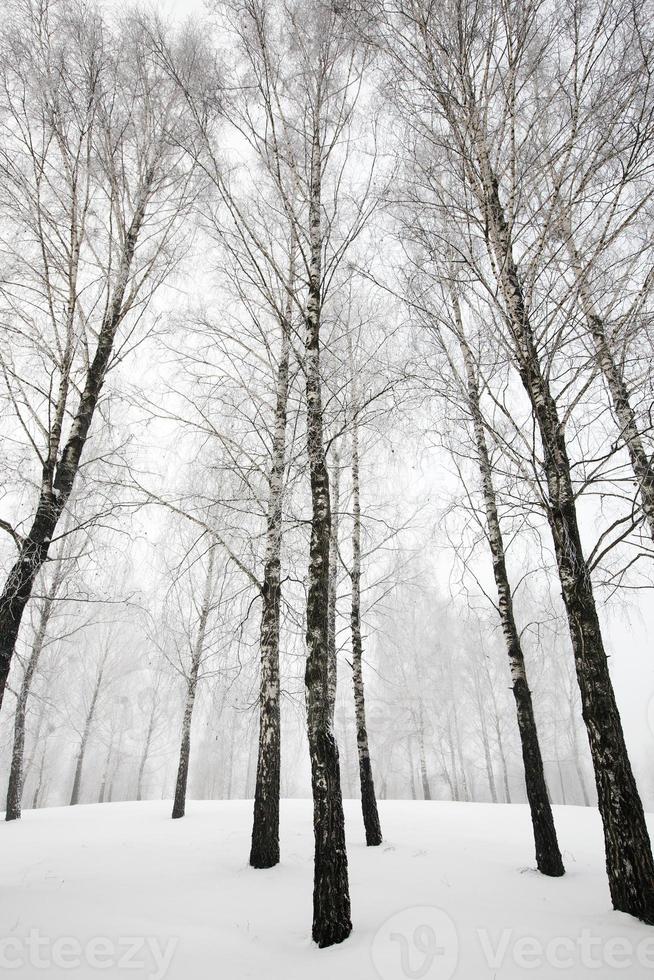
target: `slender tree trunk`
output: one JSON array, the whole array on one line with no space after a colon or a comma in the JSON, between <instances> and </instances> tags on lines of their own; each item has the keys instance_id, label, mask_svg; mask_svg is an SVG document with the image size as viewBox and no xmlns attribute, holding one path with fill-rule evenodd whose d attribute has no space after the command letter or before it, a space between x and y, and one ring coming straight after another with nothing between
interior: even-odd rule
<instances>
[{"instance_id":1,"label":"slender tree trunk","mask_svg":"<svg viewBox=\"0 0 654 980\"><path fill-rule=\"evenodd\" d=\"M423 700L423 681L420 661L414 644L413 649L413 658L415 669L415 688L414 696L417 707L411 709L412 715L416 729L416 734L418 746L418 762L424 800L431 800L431 789L429 783L426 758L425 735L425 716ZM413 619L412 636L415 636L415 606L413 612Z\"/></svg>"},{"instance_id":2,"label":"slender tree trunk","mask_svg":"<svg viewBox=\"0 0 654 980\"><path fill-rule=\"evenodd\" d=\"M576 699L574 696L574 681L573 679L570 688L568 691L569 723L568 737L572 756L573 763L580 787L584 804L587 808L591 803L581 762L580 754L581 750L579 739L577 724Z\"/></svg>"},{"instance_id":3,"label":"slender tree trunk","mask_svg":"<svg viewBox=\"0 0 654 980\"><path fill-rule=\"evenodd\" d=\"M124 732L122 728L119 728L118 740L115 752L108 761L114 763L108 767L108 781L103 802L111 803L113 798L114 786L120 770L122 757L122 749Z\"/></svg>"},{"instance_id":4,"label":"slender tree trunk","mask_svg":"<svg viewBox=\"0 0 654 980\"><path fill-rule=\"evenodd\" d=\"M87 370L85 382L67 441L57 461L64 413L60 411L49 435L48 451L42 470L40 494L34 519L26 538L20 540L18 557L11 568L0 597L0 701L1 705L23 615L32 592L35 580L48 555L49 548L60 518L72 491L114 347L115 336L125 312L124 305L132 263L155 173L151 170L147 175L123 244L122 253L111 295L99 332L96 350ZM69 380L64 370L61 396L64 400Z\"/></svg>"},{"instance_id":5,"label":"slender tree trunk","mask_svg":"<svg viewBox=\"0 0 654 980\"><path fill-rule=\"evenodd\" d=\"M63 577L63 564L60 557L56 564L52 581L40 607L36 631L29 658L24 672L20 689L18 693L14 722L14 737L8 786L6 808L6 821L21 819L21 804L25 774L24 767L25 725L27 706L32 683L42 653L55 599Z\"/></svg>"},{"instance_id":6,"label":"slender tree trunk","mask_svg":"<svg viewBox=\"0 0 654 980\"><path fill-rule=\"evenodd\" d=\"M338 573L339 512L340 508L340 458L337 450L333 448L333 463L330 482L331 496L330 575L329 602L329 647L328 678L328 692L331 716L333 724L337 690L337 648L336 625Z\"/></svg>"},{"instance_id":7,"label":"slender tree trunk","mask_svg":"<svg viewBox=\"0 0 654 980\"><path fill-rule=\"evenodd\" d=\"M249 862L254 868L269 868L279 863L279 812L281 763L279 643L280 637L280 587L284 477L285 467L290 338L292 307L292 290L294 286L295 242L294 238L291 247L287 305L281 324L281 350L277 378L276 406L268 503L266 556L262 592L262 612L260 630L260 654L261 658L259 743L251 846Z\"/></svg>"},{"instance_id":8,"label":"slender tree trunk","mask_svg":"<svg viewBox=\"0 0 654 980\"><path fill-rule=\"evenodd\" d=\"M353 660L352 664L357 741L361 794L361 801L367 846L381 845L382 837L369 750L365 703L363 671L363 648L361 626L361 529L358 402L351 343L348 337L351 378L352 401L351 438L351 454L352 492L353 506L351 584L351 627Z\"/></svg>"},{"instance_id":9,"label":"slender tree trunk","mask_svg":"<svg viewBox=\"0 0 654 980\"><path fill-rule=\"evenodd\" d=\"M19 555L10 571L0 599L0 708L13 657L21 621L36 579L47 558L50 545L60 514L60 509L52 490L46 487L41 494L35 518L27 538L20 546Z\"/></svg>"},{"instance_id":10,"label":"slender tree trunk","mask_svg":"<svg viewBox=\"0 0 654 980\"><path fill-rule=\"evenodd\" d=\"M348 730L349 727L347 713L344 711L341 718L340 731L341 737L340 741L343 747L343 752L341 772L342 785L344 786L346 798L352 798L354 794L352 786L352 765L349 745Z\"/></svg>"},{"instance_id":11,"label":"slender tree trunk","mask_svg":"<svg viewBox=\"0 0 654 980\"><path fill-rule=\"evenodd\" d=\"M495 689L486 658L484 658L483 663L485 676L488 684L488 688L493 711L493 718L495 735L502 771L502 777L506 803L511 803L511 797L507 762L501 726L501 716L498 705Z\"/></svg>"},{"instance_id":12,"label":"slender tree trunk","mask_svg":"<svg viewBox=\"0 0 654 980\"><path fill-rule=\"evenodd\" d=\"M496 735L502 768L502 772L505 796L505 802L510 804L512 802L510 788L507 762L504 745L504 741L501 733L500 718L496 711L495 721Z\"/></svg>"},{"instance_id":13,"label":"slender tree trunk","mask_svg":"<svg viewBox=\"0 0 654 980\"><path fill-rule=\"evenodd\" d=\"M197 687L197 679L199 664L194 658L191 668L190 675L188 679L182 727L180 751L174 801L172 813L172 818L177 819L185 816L185 808L191 745L191 730L193 711Z\"/></svg>"},{"instance_id":14,"label":"slender tree trunk","mask_svg":"<svg viewBox=\"0 0 654 980\"><path fill-rule=\"evenodd\" d=\"M248 726L248 756L246 772L245 776L244 799L253 798L256 791L255 757L258 753L254 750L258 747L258 739L255 739L251 726Z\"/></svg>"},{"instance_id":15,"label":"slender tree trunk","mask_svg":"<svg viewBox=\"0 0 654 980\"><path fill-rule=\"evenodd\" d=\"M498 599L498 610L508 656L520 738L527 795L530 808L538 869L545 875L562 876L564 869L546 785L542 757L522 646L514 614L513 597L507 573L504 544L496 498L492 467L481 408L478 378L472 353L466 341L457 297L453 295L453 306L466 375L468 405L472 417L478 461L482 483L489 544Z\"/></svg>"},{"instance_id":16,"label":"slender tree trunk","mask_svg":"<svg viewBox=\"0 0 654 980\"><path fill-rule=\"evenodd\" d=\"M482 740L487 777L492 802L496 804L498 801L497 791L488 736L486 724L482 713L481 716L481 726Z\"/></svg>"},{"instance_id":17,"label":"slender tree trunk","mask_svg":"<svg viewBox=\"0 0 654 980\"><path fill-rule=\"evenodd\" d=\"M193 712L197 689L199 672L204 650L207 623L210 610L213 590L213 578L215 554L215 543L210 546L204 593L195 645L193 651L188 679L184 712L182 724L181 742L172 818L177 819L185 816L185 808L191 745L191 729Z\"/></svg>"},{"instance_id":18,"label":"slender tree trunk","mask_svg":"<svg viewBox=\"0 0 654 980\"><path fill-rule=\"evenodd\" d=\"M455 748L455 742L452 730L451 720L448 716L448 734L450 749L450 761L452 772L451 780L453 791L453 799L460 800L460 790L458 778L457 763Z\"/></svg>"},{"instance_id":19,"label":"slender tree trunk","mask_svg":"<svg viewBox=\"0 0 654 980\"><path fill-rule=\"evenodd\" d=\"M17 698L14 721L14 735L6 804L6 821L20 819L24 777L23 767L24 761L25 727L26 711L30 688L43 645L44 629L42 634L40 623L39 628L26 666L21 685Z\"/></svg>"},{"instance_id":20,"label":"slender tree trunk","mask_svg":"<svg viewBox=\"0 0 654 980\"><path fill-rule=\"evenodd\" d=\"M229 752L226 769L226 775L225 798L229 800L232 798L234 759L234 750L236 735L236 728L237 724L236 717L236 712L232 708L232 723L230 729L230 734L228 746Z\"/></svg>"},{"instance_id":21,"label":"slender tree trunk","mask_svg":"<svg viewBox=\"0 0 654 980\"><path fill-rule=\"evenodd\" d=\"M620 437L627 449L638 488L643 512L652 538L654 539L654 461L649 455L644 445L635 412L632 406L629 391L622 368L615 356L608 338L604 321L597 311L580 257L568 227L568 246L573 266L582 307L595 348L597 363L608 388L614 413L620 429Z\"/></svg>"},{"instance_id":22,"label":"slender tree trunk","mask_svg":"<svg viewBox=\"0 0 654 980\"><path fill-rule=\"evenodd\" d=\"M109 648L107 647L103 656L98 672L88 712L86 718L78 753L70 801L70 805L77 805L79 801L85 754L92 727L102 683L106 663L108 656Z\"/></svg>"},{"instance_id":23,"label":"slender tree trunk","mask_svg":"<svg viewBox=\"0 0 654 980\"><path fill-rule=\"evenodd\" d=\"M140 760L137 779L137 787L136 798L138 802L142 801L143 785L144 774L148 759L154 731L157 706L156 702L153 698L153 702L150 715L143 749Z\"/></svg>"},{"instance_id":24,"label":"slender tree trunk","mask_svg":"<svg viewBox=\"0 0 654 980\"><path fill-rule=\"evenodd\" d=\"M447 784L449 791L451 800L455 800L454 787L451 774L447 764L442 746L441 746L439 751L443 776Z\"/></svg>"},{"instance_id":25,"label":"slender tree trunk","mask_svg":"<svg viewBox=\"0 0 654 980\"><path fill-rule=\"evenodd\" d=\"M114 734L112 730L111 734L104 765L98 795L98 803L104 803L106 795L108 779L111 766L113 751L113 742Z\"/></svg>"},{"instance_id":26,"label":"slender tree trunk","mask_svg":"<svg viewBox=\"0 0 654 980\"><path fill-rule=\"evenodd\" d=\"M546 377L542 370L523 296L522 286L514 259L509 230L500 200L497 181L492 172L487 153L482 153L480 159L490 237L514 342L518 369L525 390L530 399L542 442L548 495L548 515L574 654L582 706L595 774L599 808L603 823L608 878L614 908L634 915L654 925L654 862L642 804L630 763L603 642L590 573L582 547L564 429Z\"/></svg>"},{"instance_id":27,"label":"slender tree trunk","mask_svg":"<svg viewBox=\"0 0 654 980\"><path fill-rule=\"evenodd\" d=\"M23 791L30 773L35 763L37 755L40 755L41 743L48 738L49 733L48 729L44 730L44 725L46 720L47 704L46 699L41 699L40 708L31 752L25 761L23 767Z\"/></svg>"},{"instance_id":28,"label":"slender tree trunk","mask_svg":"<svg viewBox=\"0 0 654 980\"><path fill-rule=\"evenodd\" d=\"M312 505L312 513L306 621L307 658L305 675L308 737L311 762L315 844L312 937L320 948L344 941L351 931L349 887L338 751L331 720L328 685L329 669L329 562L331 527L329 480L323 441L323 419L319 355L320 337L322 272L321 190L322 170L320 139L320 84L315 96L311 159L309 218L310 255L308 297L306 312L305 360L307 415L307 443Z\"/></svg>"},{"instance_id":29,"label":"slender tree trunk","mask_svg":"<svg viewBox=\"0 0 654 980\"><path fill-rule=\"evenodd\" d=\"M482 746L483 750L488 784L492 802L497 804L498 800L487 728L485 706L481 690L479 679L478 665L473 662L473 682L475 690L475 697L480 723Z\"/></svg>"},{"instance_id":30,"label":"slender tree trunk","mask_svg":"<svg viewBox=\"0 0 654 980\"><path fill-rule=\"evenodd\" d=\"M36 809L40 802L43 784L43 779L44 775L48 741L47 734L43 741L43 744L39 766L37 780L32 799L31 808Z\"/></svg>"},{"instance_id":31,"label":"slender tree trunk","mask_svg":"<svg viewBox=\"0 0 654 980\"><path fill-rule=\"evenodd\" d=\"M466 768L461 735L459 725L458 714L455 701L453 704L453 708L452 712L456 751L461 778L462 797L465 802L471 801L471 795Z\"/></svg>"},{"instance_id":32,"label":"slender tree trunk","mask_svg":"<svg viewBox=\"0 0 654 980\"><path fill-rule=\"evenodd\" d=\"M561 801L564 806L567 802L566 795L564 777L560 760L557 756L557 769L559 777L559 781L561 793Z\"/></svg>"},{"instance_id":33,"label":"slender tree trunk","mask_svg":"<svg viewBox=\"0 0 654 980\"><path fill-rule=\"evenodd\" d=\"M412 740L411 736L407 736L407 753L409 765L410 782L411 796L412 800L417 800L417 791L415 775L415 765L413 757L412 744Z\"/></svg>"},{"instance_id":34,"label":"slender tree trunk","mask_svg":"<svg viewBox=\"0 0 654 980\"><path fill-rule=\"evenodd\" d=\"M425 747L423 713L422 705L420 702L419 709L418 743L419 751L419 763L422 789L423 793L423 798L428 801L432 799L431 790L428 778Z\"/></svg>"}]
</instances>

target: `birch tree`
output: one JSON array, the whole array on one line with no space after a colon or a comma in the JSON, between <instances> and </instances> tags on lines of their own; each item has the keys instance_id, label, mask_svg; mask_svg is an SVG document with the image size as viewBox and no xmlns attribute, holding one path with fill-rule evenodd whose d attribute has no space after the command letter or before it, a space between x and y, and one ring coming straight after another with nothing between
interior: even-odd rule
<instances>
[{"instance_id":1,"label":"birch tree","mask_svg":"<svg viewBox=\"0 0 654 980\"><path fill-rule=\"evenodd\" d=\"M381 845L382 840L368 740L366 717L363 671L363 646L361 612L361 519L359 453L359 400L352 345L349 339L350 384L352 508L352 557L349 572L351 583L351 604L350 619L352 642L352 668L361 795L361 801L367 846Z\"/></svg>"},{"instance_id":2,"label":"birch tree","mask_svg":"<svg viewBox=\"0 0 654 980\"><path fill-rule=\"evenodd\" d=\"M445 320L454 336L454 344L458 347L463 367L461 375L437 326L436 332L448 363L446 368L463 398L467 418L472 428L476 458L481 482L488 546L492 560L493 574L497 595L497 608L507 650L520 737L526 786L534 835L537 865L540 871L551 876L561 876L564 871L545 779L542 757L521 637L516 622L513 591L508 576L505 541L502 529L488 434L488 423L483 411L478 364L464 327L458 283L447 280L447 272L443 269L445 301L451 320L445 313ZM479 708L483 718L484 707L480 699Z\"/></svg>"},{"instance_id":3,"label":"birch tree","mask_svg":"<svg viewBox=\"0 0 654 980\"><path fill-rule=\"evenodd\" d=\"M551 38L559 35L555 16L540 2L506 6L453 0L437 19L430 5L418 1L398 11L393 23L399 38L391 44L399 63L426 99L435 116L433 127L428 117L411 116L421 138L442 148L448 140L456 180L449 187L443 183L446 197L455 185L470 207L505 319L502 338L531 407L541 443L547 512L570 633L604 829L607 870L614 907L650 922L654 921L654 865L641 801L631 767L609 670L590 572L582 545L565 426L558 392L552 387L547 332L536 330L533 274L538 268L538 246L523 257L520 230L518 209L521 204L516 181L527 163L528 140L515 138L521 112L529 110L523 100L539 64L548 57ZM496 113L501 122L493 129L490 117Z\"/></svg>"},{"instance_id":4,"label":"birch tree","mask_svg":"<svg viewBox=\"0 0 654 980\"><path fill-rule=\"evenodd\" d=\"M267 113L266 140L258 150L267 162L279 199L280 210L288 216L296 235L298 259L297 311L303 322L304 336L298 338L298 351L305 382L307 462L311 492L311 530L306 619L307 660L306 671L307 724L312 771L315 843L313 937L320 947L344 940L351 928L338 753L333 731L330 701L329 635L331 516L329 477L325 449L321 366L321 330L326 313L328 295L348 251L371 212L369 178L365 178L360 201L348 214L341 186L349 160L347 139L361 84L362 60L342 16L327 3L264 5L253 1L245 6L245 29L250 46L260 53L255 69ZM273 48L271 38L287 30L288 44Z\"/></svg>"},{"instance_id":5,"label":"birch tree","mask_svg":"<svg viewBox=\"0 0 654 980\"><path fill-rule=\"evenodd\" d=\"M300 309L297 298L297 227L285 195L288 166L284 118L279 117L278 54L269 36L270 12L259 2L220 5L226 28L236 44L235 76L240 78L241 92L230 101L231 134L240 145L235 168L245 171L245 181L228 177L229 167L201 97L178 73L162 38L157 43L193 115L193 131L186 148L207 179L213 193L202 209L202 222L213 248L215 266L222 274L221 290L235 298L240 317L234 332L225 331L223 322L203 317L204 333L214 337L221 362L218 370L238 392L240 423L248 420L250 408L261 399L273 403L269 416L255 408L249 432L225 424L215 400L193 399L197 425L220 443L225 457L255 504L256 517L265 525L262 554L254 554L248 565L249 577L261 600L260 639L259 741L250 860L251 867L268 868L279 862L279 807L281 752L280 715L280 615L284 493L287 476L287 436L289 391L293 375L290 359ZM269 441L261 459L262 421ZM252 169L261 182L252 184ZM260 540L257 529L251 539Z\"/></svg>"},{"instance_id":6,"label":"birch tree","mask_svg":"<svg viewBox=\"0 0 654 980\"><path fill-rule=\"evenodd\" d=\"M86 754L88 746L92 733L94 724L97 720L98 704L100 699L103 694L106 680L107 666L111 652L111 642L107 639L99 656L90 694L90 698L86 707L82 729L80 733L80 739L77 753L70 799L70 805L75 805L79 803L80 799Z\"/></svg>"},{"instance_id":7,"label":"birch tree","mask_svg":"<svg viewBox=\"0 0 654 980\"><path fill-rule=\"evenodd\" d=\"M94 431L107 374L133 347L137 329L155 291L174 265L180 222L193 195L193 169L178 146L179 130L186 125L185 105L156 62L142 16L136 13L108 22L91 2L70 7L45 0L16 0L2 30L1 169L3 181L2 209L5 243L15 272L2 289L11 347L2 349L2 374L14 432L20 433L29 454L30 485L39 485L32 494L24 483L13 520L3 518L0 526L11 535L16 551L0 595L0 701L7 679L23 614L84 462L85 448ZM188 35L179 49L180 70L189 75L198 68L199 48Z\"/></svg>"},{"instance_id":8,"label":"birch tree","mask_svg":"<svg viewBox=\"0 0 654 980\"><path fill-rule=\"evenodd\" d=\"M216 546L215 541L209 544L204 588L197 622L186 682L186 687L181 732L181 741L172 815L172 819L179 819L185 815L186 796L191 746L191 728L201 666L206 653L205 648L209 615L215 602L214 593L216 584L214 571Z\"/></svg>"},{"instance_id":9,"label":"birch tree","mask_svg":"<svg viewBox=\"0 0 654 980\"><path fill-rule=\"evenodd\" d=\"M7 790L6 821L20 819L24 776L25 729L27 707L31 688L47 639L52 616L67 569L66 556L60 552L54 561L51 576L46 586L45 593L39 603L33 639L17 695L14 722L14 733L9 781Z\"/></svg>"}]
</instances>

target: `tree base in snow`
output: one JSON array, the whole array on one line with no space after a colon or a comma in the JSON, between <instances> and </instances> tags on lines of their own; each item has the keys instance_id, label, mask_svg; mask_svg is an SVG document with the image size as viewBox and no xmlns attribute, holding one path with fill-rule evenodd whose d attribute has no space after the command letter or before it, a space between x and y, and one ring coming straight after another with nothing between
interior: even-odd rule
<instances>
[{"instance_id":1,"label":"tree base in snow","mask_svg":"<svg viewBox=\"0 0 654 980\"><path fill-rule=\"evenodd\" d=\"M264 869L271 868L279 864L280 858L279 844L274 845L263 843L259 843L255 844L253 840L249 861L250 866L256 869Z\"/></svg>"}]
</instances>

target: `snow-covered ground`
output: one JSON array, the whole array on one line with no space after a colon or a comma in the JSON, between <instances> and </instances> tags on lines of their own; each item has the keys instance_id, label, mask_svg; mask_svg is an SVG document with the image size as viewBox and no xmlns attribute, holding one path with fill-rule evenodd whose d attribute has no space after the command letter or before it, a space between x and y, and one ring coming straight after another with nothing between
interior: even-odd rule
<instances>
[{"instance_id":1,"label":"snow-covered ground","mask_svg":"<svg viewBox=\"0 0 654 980\"><path fill-rule=\"evenodd\" d=\"M310 801L292 800L282 804L282 864L271 871L253 871L247 861L252 802L190 802L184 820L171 821L169 803L128 803L26 811L21 822L0 826L0 974L30 980L41 976L82 978L145 977L172 980L365 980L521 978L644 977L654 975L654 929L611 910L603 864L601 825L595 809L556 808L556 819L568 875L550 881L534 871L528 812L524 806L387 801L380 805L385 842L379 849L366 849L357 801L346 801L354 932L344 945L320 951L310 943L312 830Z\"/></svg>"}]
</instances>

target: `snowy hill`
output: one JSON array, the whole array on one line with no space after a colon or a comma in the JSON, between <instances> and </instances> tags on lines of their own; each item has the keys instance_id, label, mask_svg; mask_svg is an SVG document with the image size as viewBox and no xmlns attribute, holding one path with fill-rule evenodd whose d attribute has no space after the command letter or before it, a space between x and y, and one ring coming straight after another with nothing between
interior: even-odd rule
<instances>
[{"instance_id":1,"label":"snowy hill","mask_svg":"<svg viewBox=\"0 0 654 980\"><path fill-rule=\"evenodd\" d=\"M270 871L254 871L247 866L251 801L190 802L186 818L172 822L168 802L125 803L27 811L22 821L0 827L0 934L1 971L21 980L37 977L147 977L171 980L238 980L263 977L273 980L392 980L407 977L472 980L488 977L603 977L617 972L630 978L650 976L654 967L654 930L611 910L604 870L600 819L595 809L557 808L556 817L567 873L563 879L545 879L534 870L528 810L522 806L391 801L380 803L385 842L380 849L365 848L358 802L346 801L354 933L344 945L320 951L310 943L312 868L311 802L295 800L282 803L282 865Z\"/></svg>"}]
</instances>

